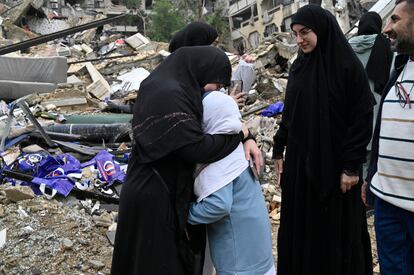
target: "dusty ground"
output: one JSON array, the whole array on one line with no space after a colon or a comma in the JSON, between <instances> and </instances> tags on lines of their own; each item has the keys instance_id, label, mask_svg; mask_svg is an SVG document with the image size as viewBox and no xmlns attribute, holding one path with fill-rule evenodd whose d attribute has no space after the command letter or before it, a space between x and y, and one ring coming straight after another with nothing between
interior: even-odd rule
<instances>
[{"instance_id":1,"label":"dusty ground","mask_svg":"<svg viewBox=\"0 0 414 275\"><path fill-rule=\"evenodd\" d=\"M0 249L0 274L109 274L111 262L112 248L106 236L109 227L115 219L116 213L109 213L104 210L98 210L93 217L90 213L90 207L81 204L76 200L48 200L41 198L35 198L14 203L7 200L0 185L0 232L7 228L7 238L5 246ZM371 235L375 269L378 271L375 241L375 235L373 229L373 216L368 221ZM273 251L276 259L276 236L279 223L277 216L270 214L273 231ZM273 182L271 172L264 182Z\"/></svg>"}]
</instances>

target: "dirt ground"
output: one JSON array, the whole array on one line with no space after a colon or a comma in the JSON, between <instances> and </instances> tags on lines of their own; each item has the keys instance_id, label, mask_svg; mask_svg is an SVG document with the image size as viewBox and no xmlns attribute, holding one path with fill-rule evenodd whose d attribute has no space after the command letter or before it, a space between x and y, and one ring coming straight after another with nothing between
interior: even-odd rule
<instances>
[{"instance_id":1,"label":"dirt ground","mask_svg":"<svg viewBox=\"0 0 414 275\"><path fill-rule=\"evenodd\" d=\"M113 249L107 237L108 228L116 219L116 212L109 213L105 210L97 210L91 215L91 207L81 203L73 198L69 199L49 200L40 197L13 203L7 199L0 185L0 233L3 229L7 230L6 244L0 250L0 274L109 274ZM373 260L373 267L375 271L379 272L373 225L373 216L367 219L372 240ZM273 232L273 252L276 260L276 238L279 222L276 215L270 215ZM272 174L266 180L272 183Z\"/></svg>"}]
</instances>

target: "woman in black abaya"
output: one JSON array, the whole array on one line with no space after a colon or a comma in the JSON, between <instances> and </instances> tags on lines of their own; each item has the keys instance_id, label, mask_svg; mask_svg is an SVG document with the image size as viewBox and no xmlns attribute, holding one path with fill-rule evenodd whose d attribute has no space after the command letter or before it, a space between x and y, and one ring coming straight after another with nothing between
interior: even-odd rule
<instances>
[{"instance_id":1,"label":"woman in black abaya","mask_svg":"<svg viewBox=\"0 0 414 275\"><path fill-rule=\"evenodd\" d=\"M197 46L195 47L183 47L172 54L142 83L134 109L133 123L134 145L129 164L127 178L123 186L120 200L119 217L116 235L111 274L166 275L178 275L195 274L195 269L202 267L197 261L191 246L192 236L190 231L186 229L188 206L193 194L193 172L195 163L208 163L216 161L224 157L236 148L244 136L242 132L237 135L204 135L201 128L202 110L202 91L206 84L228 85L230 81L231 66L225 52L210 46ZM245 143L245 150L256 153L255 160L261 154L256 145L246 149L254 142L250 140ZM205 236L204 231L200 236Z\"/></svg>"},{"instance_id":2,"label":"woman in black abaya","mask_svg":"<svg viewBox=\"0 0 414 275\"><path fill-rule=\"evenodd\" d=\"M182 47L189 46L195 46L210 45L214 43L218 37L218 33L216 29L209 25L203 22L191 22L185 27L176 33L170 41L169 50L171 53Z\"/></svg>"},{"instance_id":3,"label":"woman in black abaya","mask_svg":"<svg viewBox=\"0 0 414 275\"><path fill-rule=\"evenodd\" d=\"M365 275L372 274L372 260L364 206L360 196L362 164L365 160L366 148L371 136L372 126L372 111L373 101L364 69L346 40L333 16L327 11L316 5L308 5L299 9L292 19L291 27L296 35L300 52L290 71L286 95L285 107L280 127L274 138L274 155L276 171L281 175L282 198L280 227L278 234L278 275ZM286 152L283 164L283 152L286 145Z\"/></svg>"}]
</instances>

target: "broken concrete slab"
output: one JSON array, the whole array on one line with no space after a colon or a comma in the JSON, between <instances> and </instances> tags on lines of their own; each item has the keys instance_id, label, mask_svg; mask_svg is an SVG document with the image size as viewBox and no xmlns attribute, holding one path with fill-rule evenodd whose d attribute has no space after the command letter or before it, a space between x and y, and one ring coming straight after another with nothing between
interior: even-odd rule
<instances>
[{"instance_id":1,"label":"broken concrete slab","mask_svg":"<svg viewBox=\"0 0 414 275\"><path fill-rule=\"evenodd\" d=\"M10 81L0 80L0 97L3 99L12 99L12 100L34 93L45 93L50 92L56 89L57 84L51 83L27 82L17 81Z\"/></svg>"},{"instance_id":2,"label":"broken concrete slab","mask_svg":"<svg viewBox=\"0 0 414 275\"><path fill-rule=\"evenodd\" d=\"M130 37L125 40L131 47L137 50L138 49L150 43L150 40L141 34L140 33L136 33L136 34Z\"/></svg>"},{"instance_id":3,"label":"broken concrete slab","mask_svg":"<svg viewBox=\"0 0 414 275\"><path fill-rule=\"evenodd\" d=\"M92 94L96 97L102 100L110 96L112 90L109 84L106 80L93 65L91 62L86 62L86 67L93 81L93 83L87 87L87 91Z\"/></svg>"},{"instance_id":4,"label":"broken concrete slab","mask_svg":"<svg viewBox=\"0 0 414 275\"><path fill-rule=\"evenodd\" d=\"M1 157L5 163L6 165L10 165L18 158L21 153L19 147L13 147L1 153Z\"/></svg>"},{"instance_id":5,"label":"broken concrete slab","mask_svg":"<svg viewBox=\"0 0 414 275\"><path fill-rule=\"evenodd\" d=\"M87 86L86 91L91 94L97 98L103 100L110 97L110 90L109 92L102 80L98 80Z\"/></svg>"},{"instance_id":6,"label":"broken concrete slab","mask_svg":"<svg viewBox=\"0 0 414 275\"><path fill-rule=\"evenodd\" d=\"M13 202L18 202L24 200L32 199L36 196L35 195L30 187L26 186L11 186L4 189L4 190L7 199Z\"/></svg>"},{"instance_id":7,"label":"broken concrete slab","mask_svg":"<svg viewBox=\"0 0 414 275\"><path fill-rule=\"evenodd\" d=\"M12 57L0 56L0 71L2 71L2 78L0 82L1 97L7 99L15 99L36 92L49 92L55 89L57 83L66 82L67 76L67 63L66 58L62 57L41 58L21 57Z\"/></svg>"},{"instance_id":8,"label":"broken concrete slab","mask_svg":"<svg viewBox=\"0 0 414 275\"><path fill-rule=\"evenodd\" d=\"M89 260L88 263L91 267L97 270L99 270L105 267L105 264L100 261L96 260Z\"/></svg>"},{"instance_id":9,"label":"broken concrete slab","mask_svg":"<svg viewBox=\"0 0 414 275\"><path fill-rule=\"evenodd\" d=\"M62 57L16 57L0 56L0 68L2 72L2 80L27 81L36 82L57 83L66 82L66 74L68 67L66 58Z\"/></svg>"},{"instance_id":10,"label":"broken concrete slab","mask_svg":"<svg viewBox=\"0 0 414 275\"><path fill-rule=\"evenodd\" d=\"M49 105L53 105L56 107L72 106L83 105L87 104L87 102L86 98L67 98L65 99L59 99L52 101L46 101L41 103L41 105L45 107Z\"/></svg>"},{"instance_id":11,"label":"broken concrete slab","mask_svg":"<svg viewBox=\"0 0 414 275\"><path fill-rule=\"evenodd\" d=\"M96 215L93 215L92 218L96 225L96 226L107 227L111 226L113 224L112 220L112 216L110 214L106 213L105 213L100 216Z\"/></svg>"},{"instance_id":12,"label":"broken concrete slab","mask_svg":"<svg viewBox=\"0 0 414 275\"><path fill-rule=\"evenodd\" d=\"M69 48L65 46L61 46L63 47L58 47L56 50L56 51L59 57L60 56L67 57L71 56L71 52L70 48Z\"/></svg>"},{"instance_id":13,"label":"broken concrete slab","mask_svg":"<svg viewBox=\"0 0 414 275\"><path fill-rule=\"evenodd\" d=\"M93 49L87 45L85 44L81 44L80 47L86 54L89 54L93 52Z\"/></svg>"},{"instance_id":14,"label":"broken concrete slab","mask_svg":"<svg viewBox=\"0 0 414 275\"><path fill-rule=\"evenodd\" d=\"M35 153L41 151L47 151L38 145L36 144L32 144L34 145L25 146L27 147L22 148L22 152L27 153Z\"/></svg>"},{"instance_id":15,"label":"broken concrete slab","mask_svg":"<svg viewBox=\"0 0 414 275\"><path fill-rule=\"evenodd\" d=\"M74 75L71 75L71 76L67 78L67 83L69 84L78 85L82 85L84 84L83 81Z\"/></svg>"}]
</instances>

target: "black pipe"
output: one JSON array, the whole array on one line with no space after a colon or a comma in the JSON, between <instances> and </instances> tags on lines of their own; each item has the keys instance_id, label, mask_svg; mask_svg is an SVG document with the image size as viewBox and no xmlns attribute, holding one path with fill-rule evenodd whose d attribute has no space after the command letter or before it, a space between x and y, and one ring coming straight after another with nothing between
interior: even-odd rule
<instances>
[{"instance_id":1,"label":"black pipe","mask_svg":"<svg viewBox=\"0 0 414 275\"><path fill-rule=\"evenodd\" d=\"M117 21L124 18L128 14L123 14L116 16L95 21L89 23L74 27L61 31L41 36L24 41L10 45L2 47L0 47L0 55L2 55L20 50L23 50L31 47L37 45L59 38L72 34L93 28L97 27Z\"/></svg>"}]
</instances>

